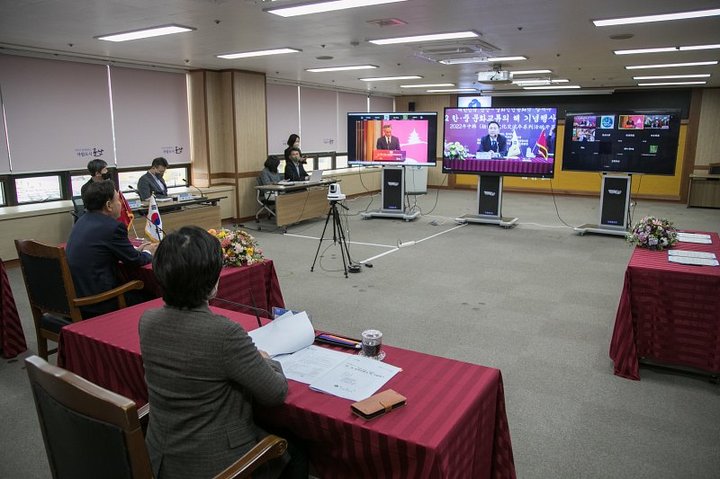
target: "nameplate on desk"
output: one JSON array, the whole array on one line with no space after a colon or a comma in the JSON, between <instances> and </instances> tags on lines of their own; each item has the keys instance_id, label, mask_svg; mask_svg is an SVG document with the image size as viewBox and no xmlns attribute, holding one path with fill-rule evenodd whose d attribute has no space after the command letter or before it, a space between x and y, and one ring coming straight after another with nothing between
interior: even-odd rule
<instances>
[{"instance_id":1,"label":"nameplate on desk","mask_svg":"<svg viewBox=\"0 0 720 479\"><path fill-rule=\"evenodd\" d=\"M128 200L128 204L131 209L137 209L142 207L142 203L139 199L136 199L132 200Z\"/></svg>"},{"instance_id":2,"label":"nameplate on desk","mask_svg":"<svg viewBox=\"0 0 720 479\"><path fill-rule=\"evenodd\" d=\"M195 199L193 195L191 193L187 192L183 193L179 193L177 197L178 201L189 201Z\"/></svg>"}]
</instances>

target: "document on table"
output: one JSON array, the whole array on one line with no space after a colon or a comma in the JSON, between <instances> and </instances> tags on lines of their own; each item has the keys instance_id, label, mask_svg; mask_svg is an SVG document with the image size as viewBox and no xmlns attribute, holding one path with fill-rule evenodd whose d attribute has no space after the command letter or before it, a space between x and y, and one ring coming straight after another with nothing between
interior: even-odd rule
<instances>
[{"instance_id":1,"label":"document on table","mask_svg":"<svg viewBox=\"0 0 720 479\"><path fill-rule=\"evenodd\" d=\"M355 401L363 400L373 395L395 375L402 369L377 360L351 354L347 359L310 384L311 389Z\"/></svg>"},{"instance_id":2,"label":"document on table","mask_svg":"<svg viewBox=\"0 0 720 479\"><path fill-rule=\"evenodd\" d=\"M291 354L280 356L274 359L281 363L285 376L290 379L306 384L310 384L321 377L347 359L352 355L347 353L317 346L313 345Z\"/></svg>"},{"instance_id":3,"label":"document on table","mask_svg":"<svg viewBox=\"0 0 720 479\"><path fill-rule=\"evenodd\" d=\"M716 259L716 255L714 253L708 252L689 251L683 250L668 250L668 256L678 256L698 258L711 259Z\"/></svg>"},{"instance_id":4,"label":"document on table","mask_svg":"<svg viewBox=\"0 0 720 479\"><path fill-rule=\"evenodd\" d=\"M282 354L292 353L310 346L314 341L314 329L306 313L302 312L295 314L290 311L272 321L264 326L248 332L257 348L266 352L272 357Z\"/></svg>"},{"instance_id":5,"label":"document on table","mask_svg":"<svg viewBox=\"0 0 720 479\"><path fill-rule=\"evenodd\" d=\"M668 260L671 262L680 264L704 266L717 266L720 264L716 258L715 253L676 250L668 250Z\"/></svg>"},{"instance_id":6,"label":"document on table","mask_svg":"<svg viewBox=\"0 0 720 479\"><path fill-rule=\"evenodd\" d=\"M699 234L679 232L677 234L677 239L681 242L703 244L711 244L712 242L710 235L706 234Z\"/></svg>"}]
</instances>

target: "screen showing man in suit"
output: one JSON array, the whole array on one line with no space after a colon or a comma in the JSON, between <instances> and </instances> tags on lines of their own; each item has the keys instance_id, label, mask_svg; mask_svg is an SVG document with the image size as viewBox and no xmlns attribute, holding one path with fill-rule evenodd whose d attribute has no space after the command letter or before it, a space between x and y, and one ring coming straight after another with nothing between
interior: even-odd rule
<instances>
[{"instance_id":1,"label":"screen showing man in suit","mask_svg":"<svg viewBox=\"0 0 720 479\"><path fill-rule=\"evenodd\" d=\"M378 139L376 144L376 148L380 150L400 150L400 143L398 137L392 135L392 124L385 123L382 128L382 136Z\"/></svg>"},{"instance_id":2,"label":"screen showing man in suit","mask_svg":"<svg viewBox=\"0 0 720 479\"><path fill-rule=\"evenodd\" d=\"M499 123L495 121L490 121L487 128L488 134L481 138L480 145L477 152L490 152L493 157L505 157L508 153L507 139L499 133L500 129Z\"/></svg>"}]
</instances>

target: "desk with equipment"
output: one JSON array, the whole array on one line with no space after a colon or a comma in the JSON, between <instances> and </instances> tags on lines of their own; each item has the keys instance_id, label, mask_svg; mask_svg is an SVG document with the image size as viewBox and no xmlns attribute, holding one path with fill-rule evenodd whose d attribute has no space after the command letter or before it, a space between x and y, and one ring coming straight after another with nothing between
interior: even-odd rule
<instances>
[{"instance_id":1,"label":"desk with equipment","mask_svg":"<svg viewBox=\"0 0 720 479\"><path fill-rule=\"evenodd\" d=\"M302 221L326 215L330 206L327 197L328 185L340 182L339 180L329 179L323 179L316 182L283 182L276 184L255 186L256 189L262 192L271 192L276 193L275 204L275 220L277 226L285 228L289 225Z\"/></svg>"},{"instance_id":2,"label":"desk with equipment","mask_svg":"<svg viewBox=\"0 0 720 479\"><path fill-rule=\"evenodd\" d=\"M285 404L275 408L255 410L258 420L292 430L307 446L318 477L376 478L381 477L423 478L516 478L501 374L499 370L384 345L386 363L403 369L382 387L392 389L407 398L407 405L368 422L352 413L350 405L353 401L311 390L307 384L289 380L289 391ZM63 367L101 386L128 397L141 405L147 402L148 395L139 343L138 328L139 318L146 309L162 307L162 300L155 300L64 327L60 339L58 363ZM214 311L240 324L248 331L257 328L256 316L211 307Z\"/></svg>"},{"instance_id":3,"label":"desk with equipment","mask_svg":"<svg viewBox=\"0 0 720 479\"><path fill-rule=\"evenodd\" d=\"M192 225L198 226L204 229L219 228L221 224L220 207L217 202L227 197L212 198L191 196L172 198L166 200L157 200L158 209L162 218L163 230L168 233L185 226ZM147 202L140 203L136 200L131 202L132 211L135 216L130 230L131 234L135 231L142 235L145 228L146 216L148 207Z\"/></svg>"}]
</instances>

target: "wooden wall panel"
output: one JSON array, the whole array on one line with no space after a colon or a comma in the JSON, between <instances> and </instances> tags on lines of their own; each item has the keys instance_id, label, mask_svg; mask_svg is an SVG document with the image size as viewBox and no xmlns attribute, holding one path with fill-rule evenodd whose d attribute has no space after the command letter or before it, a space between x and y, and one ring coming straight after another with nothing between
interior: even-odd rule
<instances>
[{"instance_id":1,"label":"wooden wall panel","mask_svg":"<svg viewBox=\"0 0 720 479\"><path fill-rule=\"evenodd\" d=\"M717 153L720 149L720 88L702 89L702 98L696 148L695 163L695 167L696 173L707 173L708 169L707 164L720 161Z\"/></svg>"},{"instance_id":2,"label":"wooden wall panel","mask_svg":"<svg viewBox=\"0 0 720 479\"><path fill-rule=\"evenodd\" d=\"M207 119L205 84L205 71L193 71L188 74L188 96L190 123L190 135L192 170L192 183L197 186L206 187L210 186L210 171Z\"/></svg>"}]
</instances>

